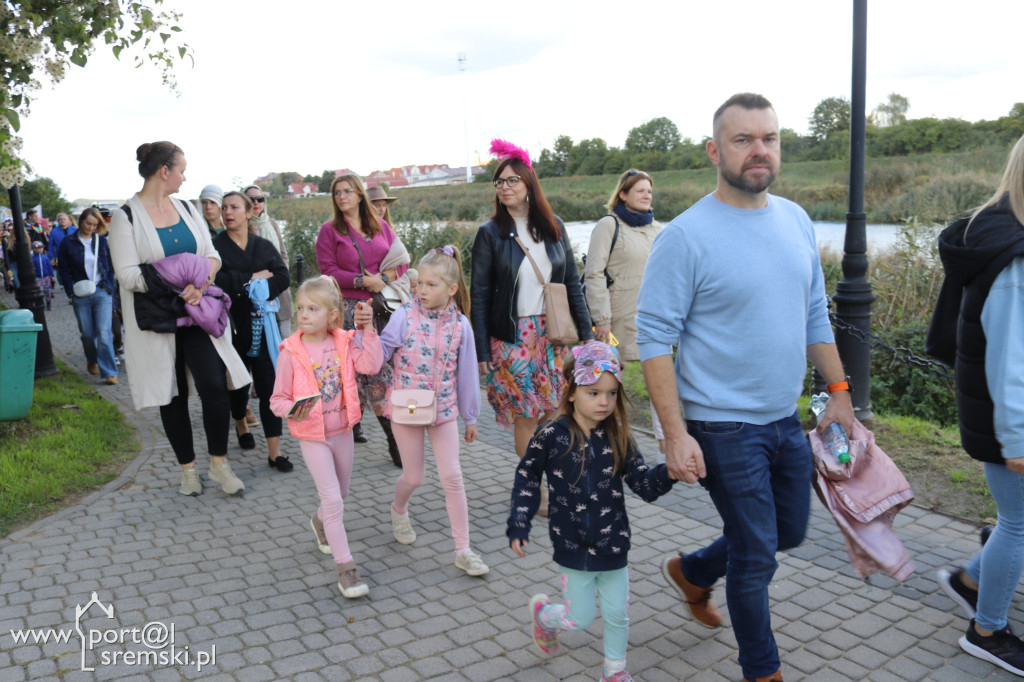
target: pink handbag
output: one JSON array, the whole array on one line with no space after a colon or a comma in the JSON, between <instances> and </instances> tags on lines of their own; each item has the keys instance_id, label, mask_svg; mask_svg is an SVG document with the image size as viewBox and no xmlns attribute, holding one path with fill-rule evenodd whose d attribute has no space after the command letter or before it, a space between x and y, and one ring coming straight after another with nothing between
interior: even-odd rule
<instances>
[{"instance_id":1,"label":"pink handbag","mask_svg":"<svg viewBox=\"0 0 1024 682\"><path fill-rule=\"evenodd\" d=\"M392 410L391 420L395 423L406 425L423 426L433 425L436 419L436 398L435 391L424 389L394 389L390 397Z\"/></svg>"}]
</instances>

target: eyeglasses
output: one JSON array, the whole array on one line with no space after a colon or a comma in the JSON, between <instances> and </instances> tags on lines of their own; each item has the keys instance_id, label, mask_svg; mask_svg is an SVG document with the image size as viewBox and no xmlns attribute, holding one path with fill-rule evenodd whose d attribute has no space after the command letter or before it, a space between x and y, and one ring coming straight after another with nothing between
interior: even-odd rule
<instances>
[{"instance_id":1,"label":"eyeglasses","mask_svg":"<svg viewBox=\"0 0 1024 682\"><path fill-rule=\"evenodd\" d=\"M349 188L344 189L335 190L332 196L339 197L353 194L356 190Z\"/></svg>"},{"instance_id":2,"label":"eyeglasses","mask_svg":"<svg viewBox=\"0 0 1024 682\"><path fill-rule=\"evenodd\" d=\"M631 169L626 172L626 177L632 177L638 175L642 176L649 179L651 177L645 172L634 169Z\"/></svg>"},{"instance_id":3,"label":"eyeglasses","mask_svg":"<svg viewBox=\"0 0 1024 682\"><path fill-rule=\"evenodd\" d=\"M266 199L265 196L252 196L248 197L254 202L257 203L265 203Z\"/></svg>"},{"instance_id":4,"label":"eyeglasses","mask_svg":"<svg viewBox=\"0 0 1024 682\"><path fill-rule=\"evenodd\" d=\"M521 181L521 177L516 175L512 175L505 178L499 178L494 180L493 183L496 189L501 189L504 184L510 188L514 187Z\"/></svg>"}]
</instances>

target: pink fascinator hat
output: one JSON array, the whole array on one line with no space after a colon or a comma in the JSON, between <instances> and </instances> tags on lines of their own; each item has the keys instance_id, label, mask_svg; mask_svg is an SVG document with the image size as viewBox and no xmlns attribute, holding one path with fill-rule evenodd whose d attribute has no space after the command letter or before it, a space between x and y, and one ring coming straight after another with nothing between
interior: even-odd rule
<instances>
[{"instance_id":1,"label":"pink fascinator hat","mask_svg":"<svg viewBox=\"0 0 1024 682\"><path fill-rule=\"evenodd\" d=\"M507 141L496 138L490 142L490 154L499 159L518 159L532 170L532 163L527 151Z\"/></svg>"}]
</instances>

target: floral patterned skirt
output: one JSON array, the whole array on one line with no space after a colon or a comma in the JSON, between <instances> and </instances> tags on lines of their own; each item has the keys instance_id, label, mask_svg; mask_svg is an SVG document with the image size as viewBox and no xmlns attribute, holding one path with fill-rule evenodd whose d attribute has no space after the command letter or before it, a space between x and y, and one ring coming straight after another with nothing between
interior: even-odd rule
<instances>
[{"instance_id":1,"label":"floral patterned skirt","mask_svg":"<svg viewBox=\"0 0 1024 682\"><path fill-rule=\"evenodd\" d=\"M513 429L515 418L539 418L546 412L557 408L566 385L562 373L565 346L550 345L546 332L546 319L544 315L517 318L517 343L511 344L491 337L491 362L496 368L486 376L487 398L495 412L497 424L507 429Z\"/></svg>"},{"instance_id":2,"label":"floral patterned skirt","mask_svg":"<svg viewBox=\"0 0 1024 682\"><path fill-rule=\"evenodd\" d=\"M377 374L371 375L355 374L360 402L363 408L364 418L368 413L371 409L374 413L382 411L387 390L392 383L393 369L391 362L386 360ZM352 299L344 299L344 318L343 327L347 330L355 329L354 318L354 312L356 305L361 301Z\"/></svg>"}]
</instances>

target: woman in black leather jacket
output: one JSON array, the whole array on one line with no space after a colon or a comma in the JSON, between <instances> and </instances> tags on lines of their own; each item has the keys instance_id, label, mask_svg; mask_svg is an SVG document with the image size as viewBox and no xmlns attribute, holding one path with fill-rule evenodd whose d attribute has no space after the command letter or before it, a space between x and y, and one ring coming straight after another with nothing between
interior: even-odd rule
<instances>
[{"instance_id":1,"label":"woman in black leather jacket","mask_svg":"<svg viewBox=\"0 0 1024 682\"><path fill-rule=\"evenodd\" d=\"M494 173L495 213L478 231L473 248L471 294L471 316L481 374L487 377L487 395L500 425L513 430L517 454L522 457L540 421L550 419L558 405L565 384L561 374L563 357L568 347L551 345L547 339L543 290L530 262L514 238L518 236L536 262L547 282L560 282L566 284L571 312L581 341L593 339L590 317L580 286L579 275L569 239L561 220L553 214L524 152L521 158L506 158Z\"/></svg>"}]
</instances>

